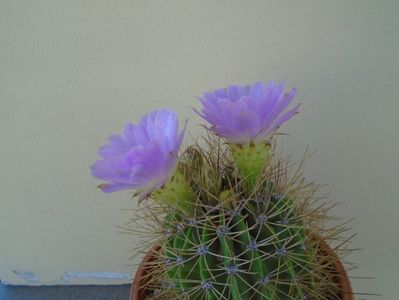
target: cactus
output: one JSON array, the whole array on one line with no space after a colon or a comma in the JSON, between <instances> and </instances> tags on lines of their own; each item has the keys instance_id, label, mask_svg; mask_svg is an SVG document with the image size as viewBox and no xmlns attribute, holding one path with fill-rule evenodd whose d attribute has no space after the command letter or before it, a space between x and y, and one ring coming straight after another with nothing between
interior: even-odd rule
<instances>
[{"instance_id":1,"label":"cactus","mask_svg":"<svg viewBox=\"0 0 399 300\"><path fill-rule=\"evenodd\" d=\"M189 148L180 160L177 171L191 190L192 211L180 209L181 205L164 205L160 202L164 217L163 221L157 220L157 232L161 234L159 241L162 250L155 253L156 259L151 263L152 275L148 286L156 290L155 299L204 299L208 300L225 299L263 299L267 300L300 299L334 299L335 287L328 270L333 259L319 253L317 235L325 235L318 223L325 217L326 211L323 205L314 207L316 186L305 182L299 170L290 178L286 172L291 162L277 157L275 151L269 147L266 155L269 159L252 189L248 191L248 183L235 162L237 154L231 154L230 148L224 147L219 139L210 137L207 150L197 145ZM157 199L161 199L162 194L171 193L170 189L162 188L157 193Z\"/></svg>"},{"instance_id":2,"label":"cactus","mask_svg":"<svg viewBox=\"0 0 399 300\"><path fill-rule=\"evenodd\" d=\"M139 218L133 219L127 229L135 231L137 222L146 229L139 231L152 238L144 247L155 244L161 246L153 254L153 258L147 267L148 275L142 283L142 288L153 291L152 298L163 299L214 300L218 299L231 300L326 300L341 299L332 266L340 254L347 254L344 241L338 235L346 230L343 225L337 225L331 229L325 228L325 221L329 219L327 202L317 195L318 186L305 180L302 174L302 161L295 170L290 159L279 154L272 142L277 129L284 123L298 113L299 105L287 110L296 93L296 88L284 94L284 83L278 84L271 82L264 84L259 82L249 86L236 85L206 93L200 98L203 108L198 114L210 123L205 147L198 144L191 146L178 158L178 152L186 129L179 132L176 112L166 109L155 111L143 117L138 125L126 124L122 135L110 135L108 144L99 149L99 154L103 157L92 165L92 172L95 177L107 181L99 186L105 193L125 189L135 189L139 200L144 200L145 207L138 211ZM319 243L339 241L334 253L327 253Z\"/></svg>"}]
</instances>

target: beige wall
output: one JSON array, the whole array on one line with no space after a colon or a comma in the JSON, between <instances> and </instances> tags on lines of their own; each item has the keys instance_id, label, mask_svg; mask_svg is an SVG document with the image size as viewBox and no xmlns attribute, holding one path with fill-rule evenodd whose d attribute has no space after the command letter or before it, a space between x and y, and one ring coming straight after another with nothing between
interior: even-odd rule
<instances>
[{"instance_id":1,"label":"beige wall","mask_svg":"<svg viewBox=\"0 0 399 300\"><path fill-rule=\"evenodd\" d=\"M398 135L399 1L268 1L4 1L0 3L0 105L1 135L0 278L9 283L34 284L101 282L127 282L123 277L134 271L134 267L125 266L128 262L128 249L139 243L134 237L119 234L116 226L127 220L130 214L120 209L137 206L127 192L105 195L94 188L99 182L90 177L89 166L96 158L96 148L104 143L108 133L119 132L125 122L138 120L140 115L156 108L165 106L175 108L183 119L190 118L189 129L196 134L199 120L190 109L202 91L234 83L249 83L256 80L283 79L299 88L298 99L303 102L302 113L284 128L292 137L283 137L285 148L300 157L307 145L317 151L308 165L306 174L310 178L327 184L332 199L346 201L335 213L345 217L355 216L356 247L367 249L350 257L362 267L353 272L353 276L376 276L374 281L352 279L357 292L383 292L385 299L394 299L399 281L399 235L398 162L399 142ZM75 279L64 272L115 272L123 279Z\"/></svg>"}]
</instances>

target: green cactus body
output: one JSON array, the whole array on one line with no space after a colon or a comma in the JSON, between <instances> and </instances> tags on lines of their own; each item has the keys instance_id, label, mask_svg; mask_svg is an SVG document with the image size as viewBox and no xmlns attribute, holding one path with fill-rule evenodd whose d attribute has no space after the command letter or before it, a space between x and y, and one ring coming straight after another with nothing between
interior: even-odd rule
<instances>
[{"instance_id":1,"label":"green cactus body","mask_svg":"<svg viewBox=\"0 0 399 300\"><path fill-rule=\"evenodd\" d=\"M161 246L152 280L158 291L156 299L222 300L298 300L337 299L332 281L328 274L330 258L321 257L312 231L317 229L316 236L324 233L312 225L324 218L326 209L322 206L311 209L313 186L305 183L300 176L295 175L294 179L286 177L287 164L280 160L274 166L270 158L270 146L261 144L222 151L222 146L213 140L208 153L199 147L192 146L182 159L173 179L155 194L156 203L164 203L165 213L161 227L162 236L159 242ZM255 152L252 160L246 158Z\"/></svg>"},{"instance_id":2,"label":"green cactus body","mask_svg":"<svg viewBox=\"0 0 399 300\"><path fill-rule=\"evenodd\" d=\"M303 299L311 287L308 279L304 280L303 273L308 274L308 270L312 269L313 252L305 249L306 237L303 228L299 221L291 221L289 198L284 198L270 201L269 209L265 211L251 210L250 201L245 201L240 211L227 212L223 209L210 211L209 215L201 216L194 222L185 222L181 231L172 236L166 238L163 243L163 250L168 270L165 278L174 288L176 293L185 296L189 299L235 299ZM179 218L175 218L175 224L169 223L175 228L177 224L182 224Z\"/></svg>"}]
</instances>

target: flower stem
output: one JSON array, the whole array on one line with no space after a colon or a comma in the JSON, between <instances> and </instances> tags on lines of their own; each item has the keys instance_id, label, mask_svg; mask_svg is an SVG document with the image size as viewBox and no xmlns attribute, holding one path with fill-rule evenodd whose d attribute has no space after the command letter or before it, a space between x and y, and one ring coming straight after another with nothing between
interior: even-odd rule
<instances>
[{"instance_id":1,"label":"flower stem","mask_svg":"<svg viewBox=\"0 0 399 300\"><path fill-rule=\"evenodd\" d=\"M172 177L159 189L155 191L151 194L151 198L158 202L173 206L174 207L179 210L186 215L191 216L194 214L195 201L194 195L191 188L183 175L176 171Z\"/></svg>"},{"instance_id":2,"label":"flower stem","mask_svg":"<svg viewBox=\"0 0 399 300\"><path fill-rule=\"evenodd\" d=\"M245 186L248 192L252 192L256 184L260 174L261 174L269 159L269 154L270 144L265 142L255 144L251 142L250 144L241 145L237 144L231 144L231 149L234 160L238 169L240 173L243 178Z\"/></svg>"}]
</instances>

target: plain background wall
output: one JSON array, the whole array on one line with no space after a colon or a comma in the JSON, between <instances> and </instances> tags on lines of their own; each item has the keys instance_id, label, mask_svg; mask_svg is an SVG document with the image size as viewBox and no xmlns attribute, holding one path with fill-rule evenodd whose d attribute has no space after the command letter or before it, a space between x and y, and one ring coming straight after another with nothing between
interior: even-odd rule
<instances>
[{"instance_id":1,"label":"plain background wall","mask_svg":"<svg viewBox=\"0 0 399 300\"><path fill-rule=\"evenodd\" d=\"M91 177L89 167L96 158L96 148L105 143L108 133L119 133L125 121L137 122L141 115L159 107L170 107L177 110L182 121L189 117L189 130L195 135L200 121L191 110L191 106L199 107L195 98L204 91L234 83L250 83L257 80L286 80L289 87L299 87L298 101L303 102L300 114L283 128L291 136L282 138L286 149L301 157L307 145L317 151L307 165L306 176L326 185L333 201L346 201L335 213L346 218L354 216L355 246L366 249L350 258L361 266L352 276L376 276L376 280L352 279L356 292L382 292L384 299L396 299L399 277L399 200L397 195L399 163L398 113L399 45L399 1L93 1L8 1L0 0L0 131L1 135L0 210L0 279L13 284L42 284L84 282L120 283L129 280L60 280L65 272L108 272L131 273L136 270L128 264L129 251L139 242L132 236L118 234L117 226L128 220L130 213L120 209L136 207L128 191L106 195L94 188L99 182ZM33 272L37 279L29 283L14 272ZM358 299L372 299L369 295Z\"/></svg>"}]
</instances>

